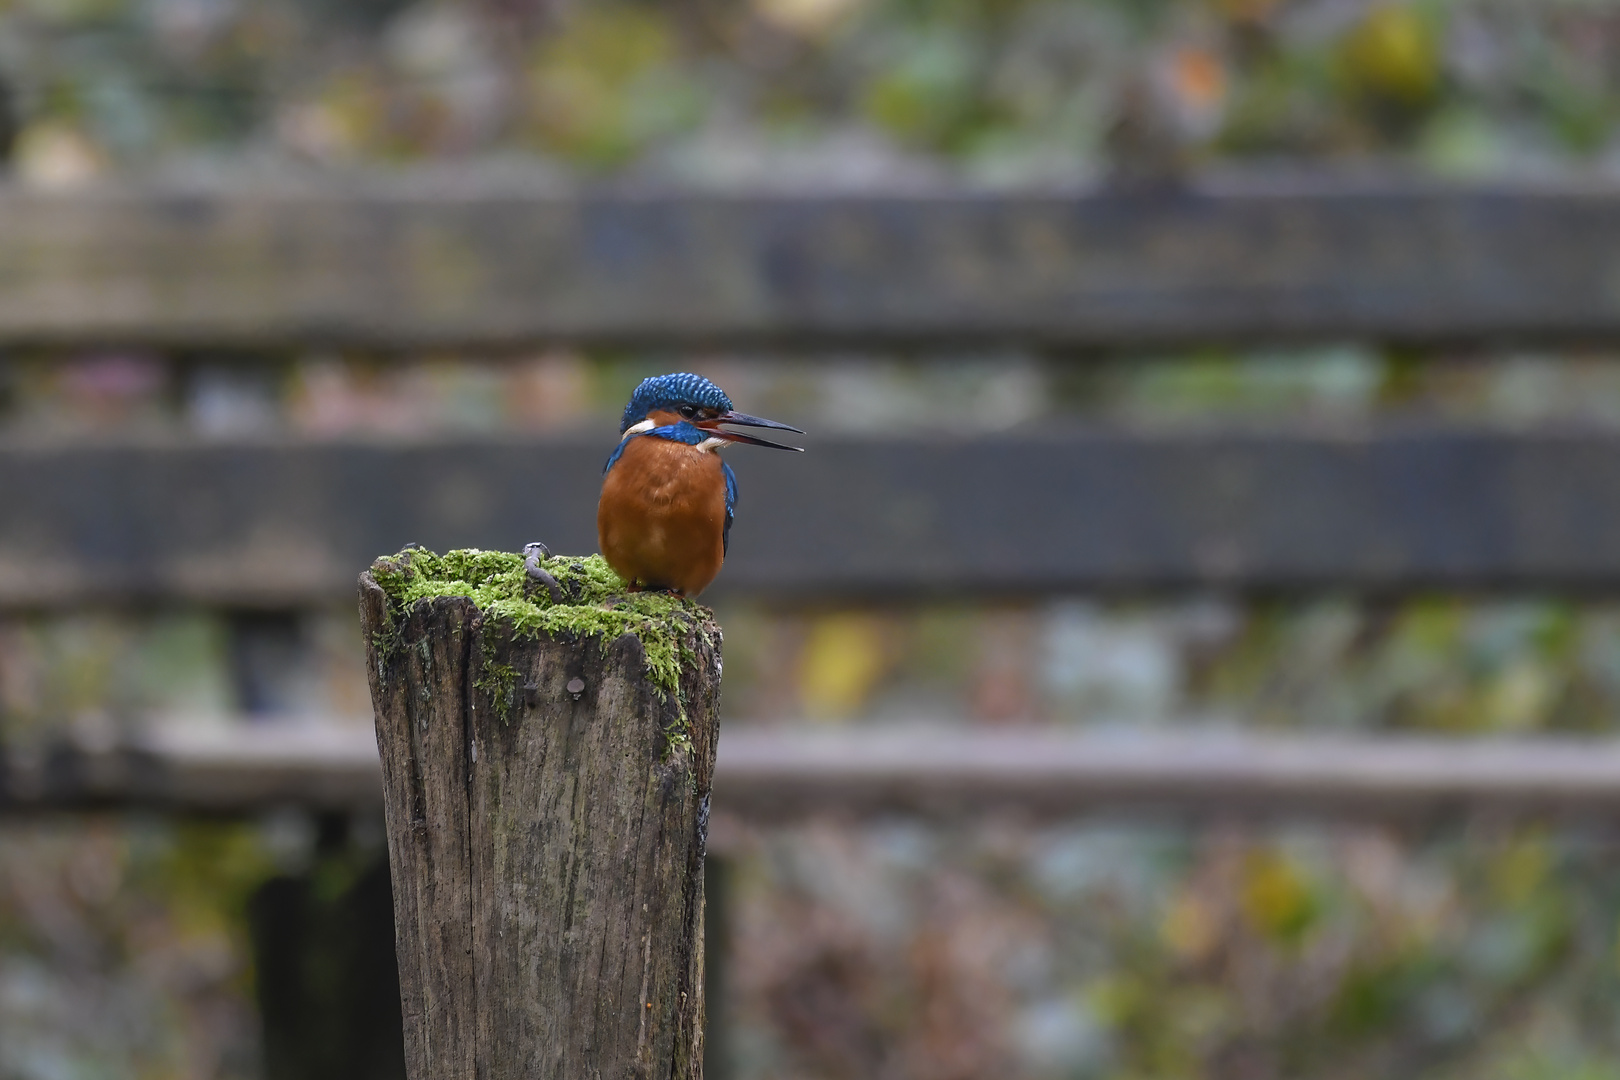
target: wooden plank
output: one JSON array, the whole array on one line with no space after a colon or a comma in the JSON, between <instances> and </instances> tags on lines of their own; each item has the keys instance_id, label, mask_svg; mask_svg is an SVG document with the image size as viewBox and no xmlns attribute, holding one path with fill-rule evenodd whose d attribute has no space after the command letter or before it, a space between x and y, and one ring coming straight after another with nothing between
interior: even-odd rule
<instances>
[{"instance_id":1,"label":"wooden plank","mask_svg":"<svg viewBox=\"0 0 1620 1080\"><path fill-rule=\"evenodd\" d=\"M960 344L985 340L1104 346L1225 338L1360 336L1413 340L1510 336L1613 336L1620 332L1620 191L1607 189L1422 188L1331 185L1008 195L932 191L828 195L589 191L418 178L330 187L128 189L59 194L0 189L0 341L49 343L116 342L259 348L286 343L353 343L389 349L451 345L501 346L544 339L658 343L887 341Z\"/></svg>"},{"instance_id":2,"label":"wooden plank","mask_svg":"<svg viewBox=\"0 0 1620 1080\"><path fill-rule=\"evenodd\" d=\"M1371 820L1476 813L1610 817L1620 808L1620 740L1287 736L1227 732L1079 733L1050 730L983 731L928 728L907 731L737 732L723 738L715 788L716 812L747 822L789 821L820 814L855 818L904 812L938 819L976 815L995 808L1040 816L1126 811L1172 811L1197 815L1317 815Z\"/></svg>"},{"instance_id":3,"label":"wooden plank","mask_svg":"<svg viewBox=\"0 0 1620 1080\"><path fill-rule=\"evenodd\" d=\"M1210 586L1250 590L1528 587L1590 591L1620 587L1620 434L1426 430L1331 434L1043 434L970 440L814 439L804 456L734 450L742 495L729 558L713 592L864 598ZM0 604L13 607L118 602L187 602L284 607L348 599L357 570L412 541L437 550L466 546L513 550L540 538L561 554L595 550L594 507L611 436L566 441L474 441L403 445L338 443L0 446Z\"/></svg>"},{"instance_id":4,"label":"wooden plank","mask_svg":"<svg viewBox=\"0 0 1620 1080\"><path fill-rule=\"evenodd\" d=\"M1123 811L1270 816L1311 815L1369 819L1473 813L1613 817L1620 808L1620 740L1564 737L1494 738L1275 735L1227 731L1092 732L1048 729L878 728L826 732L731 725L719 742L714 798L717 821L766 824L828 814L856 819L899 812L939 819L1001 811L1047 816ZM263 725L209 733L181 728L155 732L124 747L91 747L65 742L43 757L12 755L0 770L0 811L150 807L192 813L243 813L292 803L314 808L374 809L380 805L381 781L375 739L367 729Z\"/></svg>"},{"instance_id":5,"label":"wooden plank","mask_svg":"<svg viewBox=\"0 0 1620 1080\"><path fill-rule=\"evenodd\" d=\"M69 738L44 746L0 748L0 808L15 811L150 808L200 814L234 814L294 805L316 810L381 810L382 788L377 743L370 726L314 724L224 723L202 727L193 725L158 728L126 741L90 742Z\"/></svg>"}]
</instances>

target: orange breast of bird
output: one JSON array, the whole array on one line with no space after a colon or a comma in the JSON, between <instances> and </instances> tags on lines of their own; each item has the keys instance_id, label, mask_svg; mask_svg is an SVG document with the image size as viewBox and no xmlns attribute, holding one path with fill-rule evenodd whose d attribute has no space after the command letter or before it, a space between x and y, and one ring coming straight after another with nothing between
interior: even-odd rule
<instances>
[{"instance_id":1,"label":"orange breast of bird","mask_svg":"<svg viewBox=\"0 0 1620 1080\"><path fill-rule=\"evenodd\" d=\"M719 455L684 443L648 436L631 437L618 460L605 476L598 509L599 547L608 564L625 580L650 588L674 589L689 597L699 594L718 574L724 557L725 484Z\"/></svg>"}]
</instances>

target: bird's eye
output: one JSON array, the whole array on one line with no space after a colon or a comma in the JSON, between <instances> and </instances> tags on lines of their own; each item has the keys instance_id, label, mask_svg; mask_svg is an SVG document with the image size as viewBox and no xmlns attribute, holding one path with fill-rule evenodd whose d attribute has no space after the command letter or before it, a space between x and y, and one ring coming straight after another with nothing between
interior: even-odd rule
<instances>
[{"instance_id":1,"label":"bird's eye","mask_svg":"<svg viewBox=\"0 0 1620 1080\"><path fill-rule=\"evenodd\" d=\"M696 415L697 411L696 407L690 404L680 406L679 412L685 419L691 419Z\"/></svg>"}]
</instances>

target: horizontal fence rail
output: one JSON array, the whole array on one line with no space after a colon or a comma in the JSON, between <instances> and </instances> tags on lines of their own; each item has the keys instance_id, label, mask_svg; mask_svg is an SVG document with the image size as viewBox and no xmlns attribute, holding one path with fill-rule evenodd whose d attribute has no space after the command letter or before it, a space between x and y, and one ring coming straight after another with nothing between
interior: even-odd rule
<instances>
[{"instance_id":1,"label":"horizontal fence rail","mask_svg":"<svg viewBox=\"0 0 1620 1080\"><path fill-rule=\"evenodd\" d=\"M133 739L68 738L43 746L0 748L0 807L14 810L154 808L184 812L233 814L293 805L325 810L381 809L382 781L375 735L368 728L348 726L246 724L235 726L158 730Z\"/></svg>"},{"instance_id":2,"label":"horizontal fence rail","mask_svg":"<svg viewBox=\"0 0 1620 1080\"><path fill-rule=\"evenodd\" d=\"M870 341L961 343L978 339L1093 346L1302 335L1424 339L1503 336L1612 336L1620 332L1620 191L1318 188L1109 191L1064 196L913 192L824 196L562 191L554 187L417 181L274 189L153 188L58 194L0 189L0 341L49 343L108 342L259 348L292 343L348 343L390 349L451 345L501 346L544 340L663 343Z\"/></svg>"},{"instance_id":3,"label":"horizontal fence rail","mask_svg":"<svg viewBox=\"0 0 1620 1080\"><path fill-rule=\"evenodd\" d=\"M841 733L737 732L723 737L715 787L716 812L754 821L785 821L821 814L914 813L936 818L1000 809L1041 816L1117 810L1164 810L1208 814L1344 816L1364 820L1467 812L1602 815L1620 809L1620 741L1277 736L1231 732L1162 734L944 731L926 728L910 731L853 731Z\"/></svg>"},{"instance_id":4,"label":"horizontal fence rail","mask_svg":"<svg viewBox=\"0 0 1620 1080\"><path fill-rule=\"evenodd\" d=\"M1620 740L1557 738L1495 739L1268 736L1232 732L1129 734L1004 729L992 732L933 727L808 733L776 729L734 729L721 738L715 785L715 815L731 823L781 823L823 815L858 817L900 813L942 819L999 810L1044 817L1117 810L1392 819L1466 813L1611 817L1620 807ZM233 731L173 729L123 744L62 743L43 753L12 753L0 769L0 808L14 812L148 807L201 813L250 813L289 804L328 810L374 810L380 806L381 782L375 740L364 728L281 727L270 724Z\"/></svg>"},{"instance_id":5,"label":"horizontal fence rail","mask_svg":"<svg viewBox=\"0 0 1620 1080\"><path fill-rule=\"evenodd\" d=\"M1349 434L1035 434L952 441L924 439L813 439L805 456L735 451L742 495L729 558L715 591L871 598L1213 585L1243 589L1522 586L1592 590L1620 586L1620 434L1512 434L1432 430ZM337 443L0 446L0 605L19 606L136 601L292 606L350 600L357 570L412 541L437 550L466 546L513 550L536 538L560 553L595 551L594 510L602 464L614 441L611 433L586 439L401 445Z\"/></svg>"}]
</instances>

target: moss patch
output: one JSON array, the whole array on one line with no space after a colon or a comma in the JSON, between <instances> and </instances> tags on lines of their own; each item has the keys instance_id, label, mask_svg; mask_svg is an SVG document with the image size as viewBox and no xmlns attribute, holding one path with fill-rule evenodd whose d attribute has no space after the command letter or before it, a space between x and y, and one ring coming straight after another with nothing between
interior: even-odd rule
<instances>
[{"instance_id":1,"label":"moss patch","mask_svg":"<svg viewBox=\"0 0 1620 1080\"><path fill-rule=\"evenodd\" d=\"M542 635L599 636L606 642L630 632L642 642L650 680L672 698L678 699L684 636L707 614L705 609L693 601L661 593L626 593L624 584L601 556L545 556L540 563L559 583L568 602L555 603L545 588L527 577L522 554L471 549L457 550L440 555L421 549L411 549L376 561L370 570L373 578L394 604L403 609L419 600L458 595L471 598L489 619L508 622L516 638Z\"/></svg>"}]
</instances>

